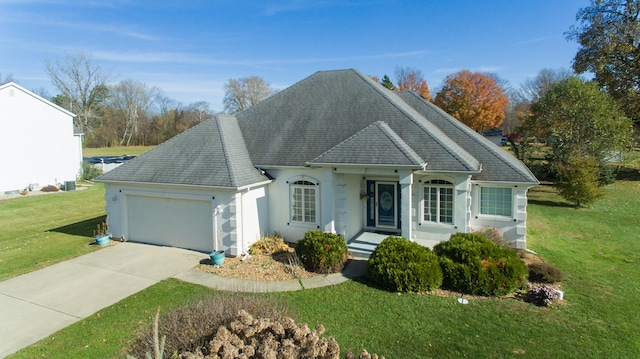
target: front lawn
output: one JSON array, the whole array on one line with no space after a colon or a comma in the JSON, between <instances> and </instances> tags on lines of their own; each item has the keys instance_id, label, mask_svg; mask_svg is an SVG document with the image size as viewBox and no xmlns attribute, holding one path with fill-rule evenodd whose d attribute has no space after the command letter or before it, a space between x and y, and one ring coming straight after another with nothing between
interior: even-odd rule
<instances>
[{"instance_id":1,"label":"front lawn","mask_svg":"<svg viewBox=\"0 0 640 359\"><path fill-rule=\"evenodd\" d=\"M398 294L380 290L358 281L350 281L336 286L286 293L269 294L288 301L293 316L312 327L321 322L327 329L327 334L336 338L343 351L351 349L357 352L362 348L392 358L443 358L458 357L481 358L525 357L600 358L640 358L640 345L636 331L640 324L640 313L635 306L640 293L639 277L640 251L640 181L619 181L607 189L607 195L590 208L577 210L560 200L552 189L544 185L530 192L528 244L530 248L565 272L563 284L566 302L554 308L543 308L512 299L472 299L468 305L459 305L455 299L430 295ZM15 354L10 358L44 358L125 357L125 348L130 346L141 327L150 325L158 305L164 313L180 303L214 291L210 289L174 280L166 280L95 314Z\"/></svg>"},{"instance_id":2,"label":"front lawn","mask_svg":"<svg viewBox=\"0 0 640 359\"><path fill-rule=\"evenodd\" d=\"M93 184L82 190L37 195L29 194L25 196L0 201L0 281L5 279L36 270L97 249L93 242L93 231L99 222L105 220L104 188L102 184Z\"/></svg>"}]
</instances>

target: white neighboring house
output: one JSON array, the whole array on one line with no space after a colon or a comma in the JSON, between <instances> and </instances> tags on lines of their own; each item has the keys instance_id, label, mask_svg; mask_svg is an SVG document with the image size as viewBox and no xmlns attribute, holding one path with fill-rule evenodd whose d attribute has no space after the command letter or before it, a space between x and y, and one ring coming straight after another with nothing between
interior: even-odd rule
<instances>
[{"instance_id":1,"label":"white neighboring house","mask_svg":"<svg viewBox=\"0 0 640 359\"><path fill-rule=\"evenodd\" d=\"M452 233L467 232L487 226L495 227L517 248L526 248L527 189L539 183L526 166L506 152L413 92L392 92L354 69L318 72L235 116L220 116L200 124L98 178L105 186L109 230L112 235L134 241L209 251L215 238L221 239L221 246L232 255L242 255L261 235L276 232L292 243L303 238L306 231L318 229L339 234L352 243L372 233L395 234L427 246L449 238Z\"/></svg>"},{"instance_id":2,"label":"white neighboring house","mask_svg":"<svg viewBox=\"0 0 640 359\"><path fill-rule=\"evenodd\" d=\"M74 114L35 94L14 83L12 82L0 86L0 168L2 172L0 176L0 193L22 190L28 188L35 189L49 185L57 185L69 181L75 181L81 170L82 154L82 144L81 135L74 125Z\"/></svg>"}]
</instances>

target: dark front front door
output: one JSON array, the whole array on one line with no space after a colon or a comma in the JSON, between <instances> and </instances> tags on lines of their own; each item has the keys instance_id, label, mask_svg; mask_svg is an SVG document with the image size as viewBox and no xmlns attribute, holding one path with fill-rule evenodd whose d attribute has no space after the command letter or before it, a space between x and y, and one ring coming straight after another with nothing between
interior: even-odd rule
<instances>
[{"instance_id":1,"label":"dark front front door","mask_svg":"<svg viewBox=\"0 0 640 359\"><path fill-rule=\"evenodd\" d=\"M376 227L393 228L397 228L397 201L396 197L397 189L395 182L376 182L376 213L375 217L376 223Z\"/></svg>"}]
</instances>

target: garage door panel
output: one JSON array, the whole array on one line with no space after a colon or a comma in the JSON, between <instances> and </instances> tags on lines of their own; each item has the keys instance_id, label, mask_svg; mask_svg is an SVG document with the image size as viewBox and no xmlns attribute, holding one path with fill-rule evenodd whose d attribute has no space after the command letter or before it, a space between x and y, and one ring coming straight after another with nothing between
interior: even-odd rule
<instances>
[{"instance_id":1,"label":"garage door panel","mask_svg":"<svg viewBox=\"0 0 640 359\"><path fill-rule=\"evenodd\" d=\"M212 248L212 208L211 201L128 195L127 200L127 212L129 240L146 243L192 249L209 252Z\"/></svg>"}]
</instances>

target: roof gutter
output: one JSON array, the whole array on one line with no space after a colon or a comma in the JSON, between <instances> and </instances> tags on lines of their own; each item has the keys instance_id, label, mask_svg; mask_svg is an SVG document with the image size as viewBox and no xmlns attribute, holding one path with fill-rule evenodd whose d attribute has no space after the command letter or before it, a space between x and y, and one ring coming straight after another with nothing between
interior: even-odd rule
<instances>
[{"instance_id":1,"label":"roof gutter","mask_svg":"<svg viewBox=\"0 0 640 359\"><path fill-rule=\"evenodd\" d=\"M182 187L202 189L213 189L224 190L241 191L248 188L265 185L272 182L272 180L265 181L242 186L234 187L214 186L187 184L166 183L148 182L126 181L122 181L104 180L96 179L95 182L106 183L124 184L141 185L159 187Z\"/></svg>"},{"instance_id":2,"label":"roof gutter","mask_svg":"<svg viewBox=\"0 0 640 359\"><path fill-rule=\"evenodd\" d=\"M316 163L306 162L307 167L359 167L357 168L365 167L388 168L401 168L418 169L422 169L426 168L427 164L426 162L422 164L418 165L403 165L383 164L385 165L377 164L356 164L334 163Z\"/></svg>"}]
</instances>

